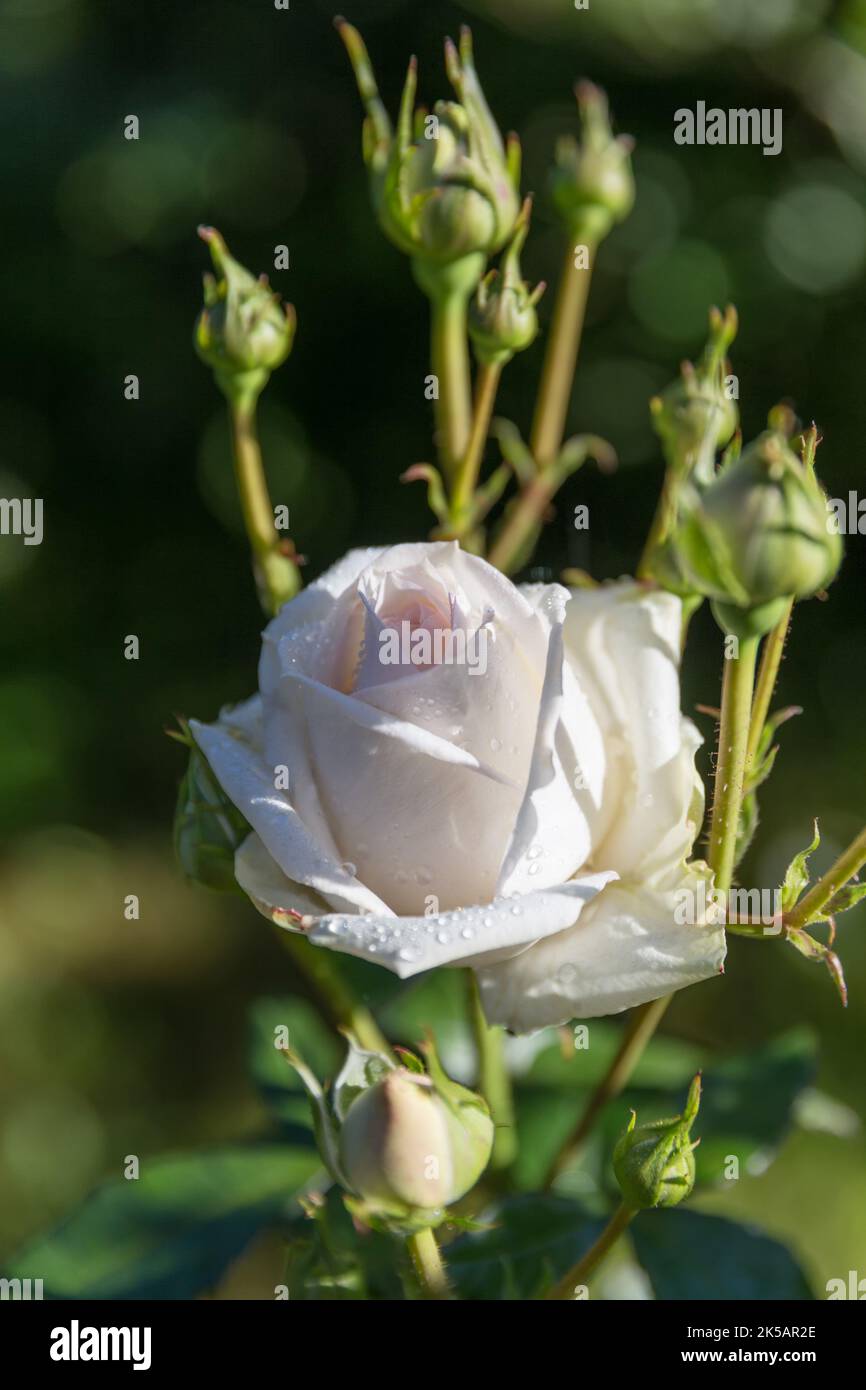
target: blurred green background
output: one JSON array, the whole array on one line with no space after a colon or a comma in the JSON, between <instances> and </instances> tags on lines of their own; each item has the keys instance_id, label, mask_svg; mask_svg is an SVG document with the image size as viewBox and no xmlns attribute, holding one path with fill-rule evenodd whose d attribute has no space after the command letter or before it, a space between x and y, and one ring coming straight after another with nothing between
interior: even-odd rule
<instances>
[{"instance_id":1,"label":"blurred green background","mask_svg":"<svg viewBox=\"0 0 866 1390\"><path fill-rule=\"evenodd\" d=\"M293 534L313 576L351 545L423 538L429 525L422 488L401 486L398 473L431 453L424 304L369 212L355 86L324 1L188 0L184 3L6 0L0 3L5 367L0 385L0 495L45 498L43 546L0 538L0 817L0 1248L4 1251L60 1215L125 1157L252 1133L263 1113L243 1071L244 1015L256 995L293 988L281 942L243 901L212 897L183 883L173 859L169 828L183 754L163 734L175 711L207 717L252 690L261 622L237 516L222 404L190 344L206 257L194 227L211 221L250 268L266 271L299 313L297 345L263 400L262 429L274 500L290 504ZM564 489L533 574L550 579L567 563L610 577L633 569L661 480L646 402L701 345L709 303L736 302L742 325L733 355L746 437L758 432L772 403L786 397L825 433L818 466L832 496L863 487L866 223L866 4L861 0L593 0L586 12L563 0L478 0L470 6L355 0L347 16L364 29L386 101L394 109L409 52L419 54L421 99L446 95L440 40L470 20L482 79L499 124L524 138L526 189L538 193L526 278L555 278L562 246L542 193L556 133L577 127L571 84L585 74L607 87L619 128L636 135L637 209L605 244L594 280L570 425L607 435L622 459L614 478L582 473ZM814 1026L822 1042L820 1088L841 1104L816 1107L773 1167L699 1200L706 1209L753 1216L796 1249L817 1284L866 1266L866 1147L857 1117L866 1114L866 908L843 918L839 940L852 1000L845 1013L826 973L781 946L733 942L726 978L678 997L665 1030L725 1049L757 1042L796 1022ZM798 608L777 698L805 709L781 734L782 753L762 801L762 827L741 875L744 885L773 886L820 816L822 868L861 825L865 804L863 537L854 536L830 599ZM680 148L673 144L673 111L702 99L709 105L784 108L784 152L768 159L756 148ZM720 636L704 612L694 622L684 682L684 708L719 702ZM527 430L541 344L509 366L497 408ZM588 534L568 525L577 501L590 505ZM140 894L141 920L124 920L123 898ZM123 660L123 638L140 636L140 661ZM255 1260L231 1287L256 1292ZM139 375L141 400L124 400L126 374ZM289 246L290 270L273 272L276 245ZM139 116L140 140L122 138L126 115Z\"/></svg>"}]
</instances>

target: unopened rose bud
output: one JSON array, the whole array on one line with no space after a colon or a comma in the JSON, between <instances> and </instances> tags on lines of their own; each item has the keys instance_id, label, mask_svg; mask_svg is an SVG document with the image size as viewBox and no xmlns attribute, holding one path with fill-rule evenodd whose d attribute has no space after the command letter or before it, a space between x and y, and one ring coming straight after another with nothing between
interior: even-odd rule
<instances>
[{"instance_id":1,"label":"unopened rose bud","mask_svg":"<svg viewBox=\"0 0 866 1390\"><path fill-rule=\"evenodd\" d=\"M364 130L364 157L370 172L373 203L382 228L395 245L416 260L434 267L473 257L475 281L480 276L485 256L500 250L510 235L519 211L519 158L516 144L506 148L486 102L474 66L470 31L462 29L459 48L446 41L446 70L460 102L438 102L431 113L413 110L418 70L414 57L409 65L395 131L379 95L368 53L358 30L340 18L336 22L349 55L367 114Z\"/></svg>"},{"instance_id":2,"label":"unopened rose bud","mask_svg":"<svg viewBox=\"0 0 866 1390\"><path fill-rule=\"evenodd\" d=\"M663 444L668 465L694 472L706 482L714 475L715 451L729 443L738 425L737 403L726 393L725 360L727 351L736 334L738 317L732 305L723 314L714 308L710 313L710 331L704 351L697 364L683 363L680 375L651 402L652 424Z\"/></svg>"},{"instance_id":3,"label":"unopened rose bud","mask_svg":"<svg viewBox=\"0 0 866 1390\"><path fill-rule=\"evenodd\" d=\"M206 275L204 283L205 305L196 323L195 343L198 354L214 371L218 385L231 400L246 394L257 396L266 383L271 372L287 358L293 343L296 321L293 306L281 305L279 297L269 286L266 277L256 278L231 256L221 235L214 228L201 227L199 233L210 249L217 276Z\"/></svg>"},{"instance_id":4,"label":"unopened rose bud","mask_svg":"<svg viewBox=\"0 0 866 1390\"><path fill-rule=\"evenodd\" d=\"M493 270L481 281L469 311L468 327L478 362L487 365L505 365L514 354L527 348L539 333L536 306L545 288L543 281L532 292L521 276L519 255L528 233L531 202L528 198L524 203L512 238L503 256L500 270Z\"/></svg>"},{"instance_id":5,"label":"unopened rose bud","mask_svg":"<svg viewBox=\"0 0 866 1390\"><path fill-rule=\"evenodd\" d=\"M831 582L843 557L841 538L827 527L827 499L813 472L797 457L782 434L767 430L683 508L674 540L680 564L697 591L717 601L727 615L730 609L767 611L768 617L782 599L807 597ZM722 622L730 630L737 630L737 624Z\"/></svg>"},{"instance_id":6,"label":"unopened rose bud","mask_svg":"<svg viewBox=\"0 0 866 1390\"><path fill-rule=\"evenodd\" d=\"M633 1112L627 1129L616 1145L613 1158L614 1171L626 1206L635 1210L675 1206L691 1193L695 1178L694 1145L690 1138L690 1132L699 1109L701 1085L699 1074L692 1082L683 1114L672 1119L662 1119L638 1126Z\"/></svg>"},{"instance_id":7,"label":"unopened rose bud","mask_svg":"<svg viewBox=\"0 0 866 1390\"><path fill-rule=\"evenodd\" d=\"M399 1214L404 1211L433 1213L460 1199L477 1181L489 1161L493 1138L493 1125L485 1103L474 1093L442 1077L418 1073L399 1066L356 1098L346 1114L340 1137L340 1159L347 1182L372 1211Z\"/></svg>"},{"instance_id":8,"label":"unopened rose bud","mask_svg":"<svg viewBox=\"0 0 866 1390\"><path fill-rule=\"evenodd\" d=\"M617 222L623 221L633 207L635 192L630 158L634 143L630 136L613 136L605 93L591 83L583 81L575 89L581 120L582 132L580 140L567 136L558 140L551 180L552 199L574 240L598 242L603 239Z\"/></svg>"}]
</instances>

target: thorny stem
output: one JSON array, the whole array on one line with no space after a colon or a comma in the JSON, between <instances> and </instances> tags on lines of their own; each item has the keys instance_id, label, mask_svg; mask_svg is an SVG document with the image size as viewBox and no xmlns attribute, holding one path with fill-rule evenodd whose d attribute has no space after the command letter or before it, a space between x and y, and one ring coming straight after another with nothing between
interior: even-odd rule
<instances>
[{"instance_id":1,"label":"thorny stem","mask_svg":"<svg viewBox=\"0 0 866 1390\"><path fill-rule=\"evenodd\" d=\"M749 770L748 749L755 670L759 637L751 636L739 640L739 655L725 660L717 768L715 778L708 861L715 876L715 889L726 893L732 882L743 793Z\"/></svg>"},{"instance_id":2,"label":"thorny stem","mask_svg":"<svg viewBox=\"0 0 866 1390\"><path fill-rule=\"evenodd\" d=\"M585 1284L587 1279L624 1232L636 1214L635 1210L623 1204L619 1208L605 1229L590 1249L566 1274L546 1296L547 1300L573 1300L577 1289Z\"/></svg>"},{"instance_id":3,"label":"thorny stem","mask_svg":"<svg viewBox=\"0 0 866 1390\"><path fill-rule=\"evenodd\" d=\"M769 711L791 618L794 601L792 597L778 624L769 633L764 642L755 689L747 749L747 763L749 767L753 766Z\"/></svg>"},{"instance_id":4,"label":"thorny stem","mask_svg":"<svg viewBox=\"0 0 866 1390\"><path fill-rule=\"evenodd\" d=\"M517 1136L511 1080L504 1057L504 1033L502 1029L488 1024L481 1003L476 976L472 970L467 970L467 979L470 1016L478 1054L480 1090L489 1107L494 1125L494 1142L489 1168L500 1172L510 1167L516 1157L517 1147Z\"/></svg>"},{"instance_id":5,"label":"thorny stem","mask_svg":"<svg viewBox=\"0 0 866 1390\"><path fill-rule=\"evenodd\" d=\"M407 1237L407 1244L414 1268L424 1293L425 1298L433 1300L449 1299L452 1295L445 1266L433 1230L428 1228Z\"/></svg>"}]
</instances>

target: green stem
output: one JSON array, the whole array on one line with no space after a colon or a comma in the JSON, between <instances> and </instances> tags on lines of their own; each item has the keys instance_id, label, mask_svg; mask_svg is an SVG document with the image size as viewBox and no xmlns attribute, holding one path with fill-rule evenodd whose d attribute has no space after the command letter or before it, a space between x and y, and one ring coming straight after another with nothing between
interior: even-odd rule
<instances>
[{"instance_id":1,"label":"green stem","mask_svg":"<svg viewBox=\"0 0 866 1390\"><path fill-rule=\"evenodd\" d=\"M472 970L467 970L467 979L470 1016L478 1054L480 1090L488 1104L495 1127L493 1150L489 1166L491 1170L501 1172L511 1166L517 1154L517 1134L511 1080L504 1058L504 1033L502 1029L488 1025L482 1006L476 976Z\"/></svg>"},{"instance_id":2,"label":"green stem","mask_svg":"<svg viewBox=\"0 0 866 1390\"><path fill-rule=\"evenodd\" d=\"M502 369L502 364L488 363L479 366L471 431L468 444L458 472L453 493L451 510L455 528L458 532L472 504L479 477L482 460Z\"/></svg>"},{"instance_id":3,"label":"green stem","mask_svg":"<svg viewBox=\"0 0 866 1390\"><path fill-rule=\"evenodd\" d=\"M588 1278L624 1232L636 1214L635 1210L622 1204L619 1208L599 1238L586 1254L573 1266L561 1280L545 1297L549 1300L574 1300L576 1289L585 1285Z\"/></svg>"},{"instance_id":4,"label":"green stem","mask_svg":"<svg viewBox=\"0 0 866 1390\"><path fill-rule=\"evenodd\" d=\"M747 750L747 761L750 768L754 762L769 712L793 609L794 601L792 597L778 624L767 635L764 642L755 690Z\"/></svg>"},{"instance_id":5,"label":"green stem","mask_svg":"<svg viewBox=\"0 0 866 1390\"><path fill-rule=\"evenodd\" d=\"M323 1011L333 1025L351 1031L363 1048L391 1056L390 1046L369 1009L359 1001L345 983L326 950L313 945L296 932L282 932L281 937L301 974L308 980Z\"/></svg>"},{"instance_id":6,"label":"green stem","mask_svg":"<svg viewBox=\"0 0 866 1390\"><path fill-rule=\"evenodd\" d=\"M531 433L530 448L539 468L552 461L558 454L563 438L572 389L597 243L588 242L589 264L585 270L575 267L575 247L570 243L566 250L549 332Z\"/></svg>"},{"instance_id":7,"label":"green stem","mask_svg":"<svg viewBox=\"0 0 866 1390\"><path fill-rule=\"evenodd\" d=\"M739 656L725 660L720 729L708 858L710 867L715 872L715 889L727 893L732 883L744 786L749 770L748 749L755 671L759 638L750 636L739 640Z\"/></svg>"},{"instance_id":8,"label":"green stem","mask_svg":"<svg viewBox=\"0 0 866 1390\"><path fill-rule=\"evenodd\" d=\"M866 863L866 826L822 877L785 917L786 928L800 928L806 925L813 914L822 910L839 889L855 876Z\"/></svg>"},{"instance_id":9,"label":"green stem","mask_svg":"<svg viewBox=\"0 0 866 1390\"><path fill-rule=\"evenodd\" d=\"M520 566L528 544L542 523L546 511L557 491L560 479L553 468L536 474L513 504L489 551L488 562L506 574L511 573Z\"/></svg>"},{"instance_id":10,"label":"green stem","mask_svg":"<svg viewBox=\"0 0 866 1390\"><path fill-rule=\"evenodd\" d=\"M551 1187L561 1172L569 1165L589 1133L597 1117L606 1104L620 1094L627 1084L639 1060L662 1018L673 996L669 995L642 1005L632 1013L617 1052L606 1073L593 1092L577 1124L551 1165L544 1184L545 1188Z\"/></svg>"},{"instance_id":11,"label":"green stem","mask_svg":"<svg viewBox=\"0 0 866 1390\"><path fill-rule=\"evenodd\" d=\"M433 1230L428 1228L407 1237L407 1244L414 1267L425 1297L432 1300L448 1299L452 1296L444 1263Z\"/></svg>"},{"instance_id":12,"label":"green stem","mask_svg":"<svg viewBox=\"0 0 866 1390\"><path fill-rule=\"evenodd\" d=\"M437 379L436 416L437 444L443 471L447 479L454 479L461 460L464 456L470 436L472 419L469 358L467 332L467 295L459 290L436 296L431 301L431 369Z\"/></svg>"},{"instance_id":13,"label":"green stem","mask_svg":"<svg viewBox=\"0 0 866 1390\"><path fill-rule=\"evenodd\" d=\"M685 471L684 467L667 465L665 470L660 497L636 572L637 579L652 579L651 561L655 550L666 540L672 529L676 516L678 494Z\"/></svg>"},{"instance_id":14,"label":"green stem","mask_svg":"<svg viewBox=\"0 0 866 1390\"><path fill-rule=\"evenodd\" d=\"M229 399L235 473L245 526L253 555L257 583L263 606L269 615L274 615L282 605L296 594L301 586L300 573L293 560L283 551L283 543L275 526L274 513L267 486L256 424L256 395L240 394Z\"/></svg>"}]
</instances>

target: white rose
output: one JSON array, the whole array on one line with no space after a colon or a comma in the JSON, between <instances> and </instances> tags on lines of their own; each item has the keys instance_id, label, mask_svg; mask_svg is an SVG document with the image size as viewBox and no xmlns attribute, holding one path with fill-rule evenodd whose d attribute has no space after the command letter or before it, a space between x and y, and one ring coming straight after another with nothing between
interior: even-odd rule
<instances>
[{"instance_id":1,"label":"white rose","mask_svg":"<svg viewBox=\"0 0 866 1390\"><path fill-rule=\"evenodd\" d=\"M678 667L680 604L675 597L626 582L571 593L556 584L516 587L492 567L450 542L352 552L284 608L265 630L259 673L260 695L192 731L223 787L253 828L235 858L236 879L262 912L283 926L302 927L315 944L379 962L404 978L439 965L471 965L477 972L487 1018L517 1031L623 1010L722 971L725 933L699 914L706 867L686 864L703 814L702 786L693 766L698 732L680 713ZM692 890L698 899L697 923L680 909Z\"/></svg>"}]
</instances>

